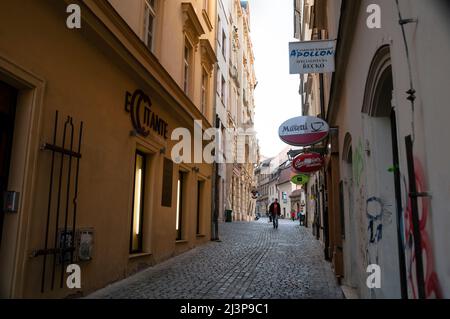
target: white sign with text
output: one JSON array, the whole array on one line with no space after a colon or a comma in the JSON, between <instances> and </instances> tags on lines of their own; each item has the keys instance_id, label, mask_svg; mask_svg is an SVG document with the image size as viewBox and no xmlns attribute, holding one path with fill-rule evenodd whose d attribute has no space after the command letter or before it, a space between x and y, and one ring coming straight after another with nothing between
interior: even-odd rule
<instances>
[{"instance_id":1,"label":"white sign with text","mask_svg":"<svg viewBox=\"0 0 450 319\"><path fill-rule=\"evenodd\" d=\"M291 74L326 73L335 71L335 62L336 40L321 40L320 41L290 42L289 45L290 73Z\"/></svg>"}]
</instances>

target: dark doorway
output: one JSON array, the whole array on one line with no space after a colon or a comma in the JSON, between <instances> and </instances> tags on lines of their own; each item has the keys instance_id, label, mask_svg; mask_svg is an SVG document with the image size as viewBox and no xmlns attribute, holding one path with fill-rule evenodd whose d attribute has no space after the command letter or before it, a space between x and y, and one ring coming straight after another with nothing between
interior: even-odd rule
<instances>
[{"instance_id":1,"label":"dark doorway","mask_svg":"<svg viewBox=\"0 0 450 319\"><path fill-rule=\"evenodd\" d=\"M11 154L14 128L15 110L17 95L17 90L3 82L0 81L0 243L1 243L3 227L4 214L3 207L3 194L7 191Z\"/></svg>"}]
</instances>

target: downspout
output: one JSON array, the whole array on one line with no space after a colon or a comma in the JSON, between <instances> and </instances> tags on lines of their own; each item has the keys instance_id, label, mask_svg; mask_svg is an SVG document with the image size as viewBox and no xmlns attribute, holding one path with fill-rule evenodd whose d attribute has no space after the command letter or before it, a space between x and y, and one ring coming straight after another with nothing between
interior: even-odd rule
<instances>
[{"instance_id":1,"label":"downspout","mask_svg":"<svg viewBox=\"0 0 450 319\"><path fill-rule=\"evenodd\" d=\"M218 180L218 164L217 162L219 154L219 147L217 138L217 134L216 137L215 160L213 164L212 182L211 197L211 241L219 241L218 216L218 204L215 202L219 199L218 192L217 182ZM217 84L218 62L214 65L214 78L213 93L214 97L213 102L213 127L217 129L217 93ZM218 27L219 7L219 3L220 2L216 1L216 9L215 20L216 30ZM218 33L215 29L214 44L214 50L217 57L217 41L216 37Z\"/></svg>"}]
</instances>

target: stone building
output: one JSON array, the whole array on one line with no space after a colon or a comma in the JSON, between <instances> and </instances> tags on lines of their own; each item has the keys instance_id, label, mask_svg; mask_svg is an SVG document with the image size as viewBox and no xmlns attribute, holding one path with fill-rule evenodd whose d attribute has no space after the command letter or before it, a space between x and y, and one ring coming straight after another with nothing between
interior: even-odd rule
<instances>
[{"instance_id":1,"label":"stone building","mask_svg":"<svg viewBox=\"0 0 450 319\"><path fill-rule=\"evenodd\" d=\"M215 116L213 110L215 69L216 1L110 0L71 1L75 8L72 14L80 13L81 29L67 27L67 1L0 1L0 81L1 139L0 158L1 194L7 191L7 211L1 214L0 279L0 297L65 297L71 295L83 295L151 265L204 243L210 239L211 219L211 191L212 163L177 163L170 154L177 140L171 137L176 128L185 128L194 136L194 120L202 121L203 130L211 127ZM65 285L67 264L78 264L81 270L81 288L69 290Z\"/></svg>"},{"instance_id":2,"label":"stone building","mask_svg":"<svg viewBox=\"0 0 450 319\"><path fill-rule=\"evenodd\" d=\"M219 155L223 163L218 165L219 177L219 209L220 219L224 219L224 210L231 210L233 214L233 220L248 221L253 218L256 207L256 202L251 192L257 187L254 178L254 169L257 162L257 141L253 130L255 113L254 92L256 85L256 80L254 68L254 56L251 39L250 28L250 8L247 1L229 0L217 0L218 15L217 50L217 57L219 64L217 75L216 94L217 122L216 127L220 128L222 135L222 141L219 148Z\"/></svg>"}]
</instances>

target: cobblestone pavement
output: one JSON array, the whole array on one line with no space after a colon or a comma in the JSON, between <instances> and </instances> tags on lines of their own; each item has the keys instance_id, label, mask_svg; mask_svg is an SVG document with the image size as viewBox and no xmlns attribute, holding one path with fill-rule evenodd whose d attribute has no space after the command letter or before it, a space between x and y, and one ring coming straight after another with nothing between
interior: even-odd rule
<instances>
[{"instance_id":1,"label":"cobblestone pavement","mask_svg":"<svg viewBox=\"0 0 450 319\"><path fill-rule=\"evenodd\" d=\"M242 222L224 223L220 224L219 234L221 242L212 242L189 251L98 291L87 298L93 298L206 299L293 299L344 298L341 290L336 283L330 264L324 261L322 245L312 236L309 230L290 220L280 220L278 229L274 229L265 217L257 221L248 223Z\"/></svg>"}]
</instances>

